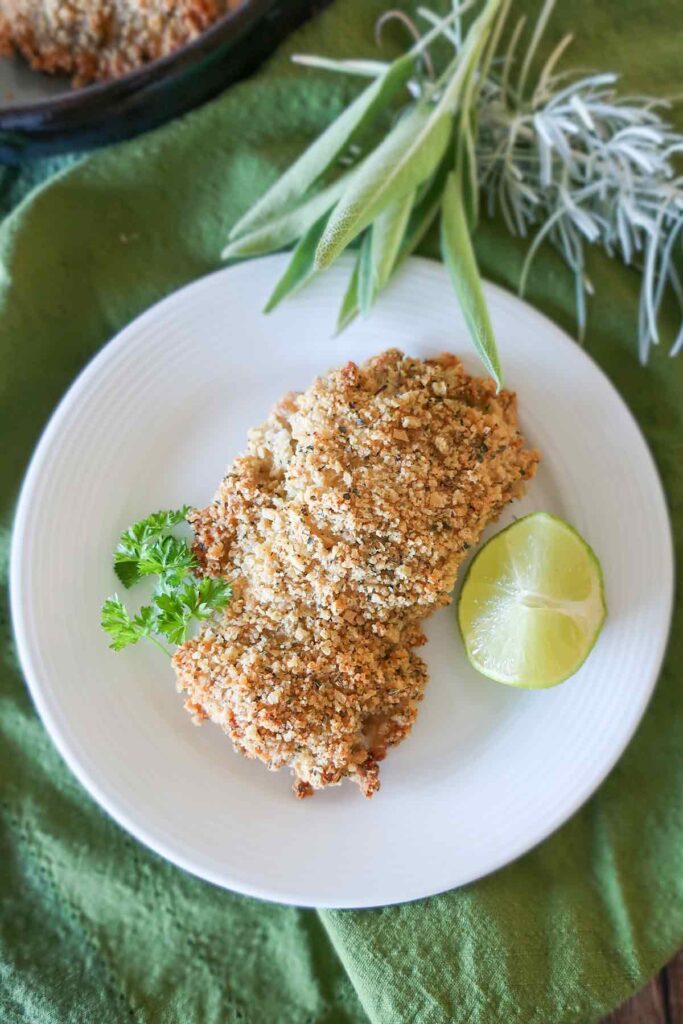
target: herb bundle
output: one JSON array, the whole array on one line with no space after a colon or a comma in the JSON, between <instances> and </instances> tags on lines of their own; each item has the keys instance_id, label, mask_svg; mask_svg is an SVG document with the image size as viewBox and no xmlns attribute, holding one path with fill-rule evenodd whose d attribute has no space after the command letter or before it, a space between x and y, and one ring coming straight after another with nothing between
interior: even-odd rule
<instances>
[{"instance_id":1,"label":"herb bundle","mask_svg":"<svg viewBox=\"0 0 683 1024\"><path fill-rule=\"evenodd\" d=\"M223 255L227 259L257 256L296 243L289 265L267 305L269 310L319 272L329 267L350 244L358 242L355 265L338 320L342 329L360 312L368 313L378 293L401 262L417 247L443 207L449 216L442 217L442 250L475 344L488 371L500 385L501 375L495 342L471 245L467 211L472 205L472 109L479 84L485 77L505 5L504 0L487 0L441 74L428 82L422 76L423 59L431 43L453 26L460 26L461 8L436 23L407 53L388 65L371 65L374 80L235 226ZM400 111L388 133L376 146L363 147L364 130L402 94L414 97ZM366 65L353 62L353 70L364 74Z\"/></svg>"},{"instance_id":2,"label":"herb bundle","mask_svg":"<svg viewBox=\"0 0 683 1024\"><path fill-rule=\"evenodd\" d=\"M370 84L236 224L223 254L226 259L245 259L294 246L291 258L265 309L270 310L335 261L346 248L354 249L355 262L338 320L339 329L370 310L380 290L438 219L441 251L473 341L486 368L500 386L500 365L471 241L481 204L492 214L499 209L511 233L533 237L519 286L523 292L530 265L545 239L554 244L575 276L578 332L586 330L586 296L593 293L586 269L585 247L595 244L643 273L637 343L642 362L659 339L658 315L666 294L672 294L683 313L683 286L676 265L683 224L683 181L674 164L683 140L661 116L668 103L645 97L618 97L615 75L560 72L556 68L572 37L563 38L533 79L531 68L555 0L545 0L523 54L517 54L525 34L524 18L506 30L512 0L453 0L453 10L443 18L423 6L416 13L427 26L423 33L403 12L387 12L378 25L397 17L410 29L415 44L394 62L295 56L297 63L372 79ZM379 142L367 144L368 131L389 114L392 126ZM466 31L462 16L475 6L478 10ZM683 349L683 324L670 353Z\"/></svg>"},{"instance_id":3,"label":"herb bundle","mask_svg":"<svg viewBox=\"0 0 683 1024\"><path fill-rule=\"evenodd\" d=\"M131 526L121 537L114 555L114 570L123 586L128 589L146 577L157 576L157 582L151 604L141 607L137 614L131 617L119 597L114 595L105 601L102 610L101 625L111 638L110 647L117 652L146 637L169 654L157 637L162 637L175 645L183 644L192 623L206 620L227 608L231 595L231 584L222 578L197 576L199 564L185 539L174 535L173 529L186 519L190 507L185 506L181 510L157 512Z\"/></svg>"}]
</instances>

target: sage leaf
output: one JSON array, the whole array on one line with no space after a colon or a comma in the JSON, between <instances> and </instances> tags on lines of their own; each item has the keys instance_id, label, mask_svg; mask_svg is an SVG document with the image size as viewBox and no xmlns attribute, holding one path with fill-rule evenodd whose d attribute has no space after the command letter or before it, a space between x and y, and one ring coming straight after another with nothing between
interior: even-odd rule
<instances>
[{"instance_id":1,"label":"sage leaf","mask_svg":"<svg viewBox=\"0 0 683 1024\"><path fill-rule=\"evenodd\" d=\"M446 110L454 116L460 103L462 92L473 75L484 49L495 18L498 14L503 0L487 0L484 8L472 24L456 57L451 63L444 76L447 83L434 111L440 113Z\"/></svg>"},{"instance_id":2,"label":"sage leaf","mask_svg":"<svg viewBox=\"0 0 683 1024\"><path fill-rule=\"evenodd\" d=\"M264 309L264 313L269 313L287 297L293 294L297 291L315 275L315 252L326 222L326 217L322 216L306 233L301 239L293 251L290 261L284 273L276 285Z\"/></svg>"},{"instance_id":3,"label":"sage leaf","mask_svg":"<svg viewBox=\"0 0 683 1024\"><path fill-rule=\"evenodd\" d=\"M259 201L254 204L232 229L229 237L233 239L266 224L273 216L280 215L293 203L298 201L338 159L361 132L394 98L406 85L414 72L415 58L408 53L393 62L382 75L374 80L278 180Z\"/></svg>"},{"instance_id":4,"label":"sage leaf","mask_svg":"<svg viewBox=\"0 0 683 1024\"><path fill-rule=\"evenodd\" d=\"M476 109L476 102L480 94L482 85L487 79L493 59L498 50L501 36L506 23L512 0L502 0L502 4L497 13L495 23L486 41L478 71L476 85L473 96L473 109Z\"/></svg>"},{"instance_id":5,"label":"sage leaf","mask_svg":"<svg viewBox=\"0 0 683 1024\"><path fill-rule=\"evenodd\" d=\"M316 253L316 267L322 269L328 267L355 237L376 218L389 203L402 199L432 174L442 158L451 137L453 122L449 112L437 113L438 109L423 102L414 107L395 127L371 155L361 164L353 180L332 212Z\"/></svg>"},{"instance_id":6,"label":"sage leaf","mask_svg":"<svg viewBox=\"0 0 683 1024\"><path fill-rule=\"evenodd\" d=\"M477 172L477 161L473 134L469 118L464 116L461 125L459 143L460 147L457 164L461 176L463 195L468 226L472 231L476 226L479 215L479 184Z\"/></svg>"},{"instance_id":7,"label":"sage leaf","mask_svg":"<svg viewBox=\"0 0 683 1024\"><path fill-rule=\"evenodd\" d=\"M433 177L424 191L417 200L410 216L404 238L402 242L395 269L419 246L434 222L440 210L444 186L448 172L448 163L444 161Z\"/></svg>"},{"instance_id":8,"label":"sage leaf","mask_svg":"<svg viewBox=\"0 0 683 1024\"><path fill-rule=\"evenodd\" d=\"M373 223L371 236L370 259L373 289L375 295L386 285L395 266L415 200L416 191L414 190L401 198L389 204Z\"/></svg>"},{"instance_id":9,"label":"sage leaf","mask_svg":"<svg viewBox=\"0 0 683 1024\"><path fill-rule=\"evenodd\" d=\"M291 58L292 62L299 65L308 67L364 77L374 78L378 77L389 68L389 64L383 61L369 60L336 60L314 55L304 54L293 54Z\"/></svg>"},{"instance_id":10,"label":"sage leaf","mask_svg":"<svg viewBox=\"0 0 683 1024\"><path fill-rule=\"evenodd\" d=\"M467 87L485 44L489 32L503 0L487 0L485 7L473 23L460 50L446 71L447 83L438 101L431 105L429 96L416 105L395 127L358 169L357 175L333 211L318 248L316 263L319 270L328 267L344 249L381 211L390 202L400 198L423 182L438 167L452 133L453 121L463 90Z\"/></svg>"},{"instance_id":11,"label":"sage leaf","mask_svg":"<svg viewBox=\"0 0 683 1024\"><path fill-rule=\"evenodd\" d=\"M436 218L440 208L446 173L445 166L437 172L410 214L408 223L392 272L396 272L401 265L419 245ZM360 263L355 268L342 306L337 325L336 334L340 333L353 321L360 311L359 292Z\"/></svg>"},{"instance_id":12,"label":"sage leaf","mask_svg":"<svg viewBox=\"0 0 683 1024\"><path fill-rule=\"evenodd\" d=\"M262 255L280 250L292 244L300 238L330 210L338 200L351 180L354 172L350 171L339 177L336 181L295 208L256 230L233 241L222 252L222 259L244 259Z\"/></svg>"},{"instance_id":13,"label":"sage leaf","mask_svg":"<svg viewBox=\"0 0 683 1024\"><path fill-rule=\"evenodd\" d=\"M362 240L358 261L358 304L361 312L365 317L369 314L376 295L373 278L371 258L373 227L367 230Z\"/></svg>"},{"instance_id":14,"label":"sage leaf","mask_svg":"<svg viewBox=\"0 0 683 1024\"><path fill-rule=\"evenodd\" d=\"M454 172L450 172L447 178L443 195L441 223L441 252L458 299L472 340L487 370L494 379L498 388L502 386L502 376L497 348L468 229L464 205L461 178Z\"/></svg>"},{"instance_id":15,"label":"sage leaf","mask_svg":"<svg viewBox=\"0 0 683 1024\"><path fill-rule=\"evenodd\" d=\"M358 314L359 310L359 297L358 293L359 281L359 273L361 254L359 253L357 257L349 283L342 302L337 322L336 331L337 335L343 331L355 318Z\"/></svg>"}]
</instances>

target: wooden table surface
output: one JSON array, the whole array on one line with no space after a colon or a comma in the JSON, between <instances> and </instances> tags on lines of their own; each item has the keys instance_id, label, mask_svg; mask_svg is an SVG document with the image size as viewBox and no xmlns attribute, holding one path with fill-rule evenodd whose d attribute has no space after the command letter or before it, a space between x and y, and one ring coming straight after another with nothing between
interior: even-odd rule
<instances>
[{"instance_id":1,"label":"wooden table surface","mask_svg":"<svg viewBox=\"0 0 683 1024\"><path fill-rule=\"evenodd\" d=\"M683 1024L683 951L681 951L658 976L651 981L644 989L618 1009L605 1018L602 1024Z\"/></svg>"}]
</instances>

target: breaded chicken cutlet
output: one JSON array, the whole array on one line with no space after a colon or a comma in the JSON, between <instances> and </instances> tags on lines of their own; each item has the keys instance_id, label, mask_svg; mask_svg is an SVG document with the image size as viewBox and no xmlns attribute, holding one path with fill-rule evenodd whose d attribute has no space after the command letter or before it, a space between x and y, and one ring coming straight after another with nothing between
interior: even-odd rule
<instances>
[{"instance_id":1,"label":"breaded chicken cutlet","mask_svg":"<svg viewBox=\"0 0 683 1024\"><path fill-rule=\"evenodd\" d=\"M378 764L388 748L409 734L427 678L425 663L412 650L425 639L417 623L409 622L391 639L341 621L309 617L294 608L283 617L266 606L243 599L243 580L223 621L182 646L173 659L179 681L188 692L187 708L199 723L207 717L223 727L240 753L263 760L272 771L289 764L295 775L295 792L301 797L351 776L367 797L379 787Z\"/></svg>"},{"instance_id":2,"label":"breaded chicken cutlet","mask_svg":"<svg viewBox=\"0 0 683 1024\"><path fill-rule=\"evenodd\" d=\"M7 54L16 51L38 70L50 73L63 73L72 77L75 85L83 85L95 80L117 77L143 64L168 54L198 36L222 15L241 4L241 0L59 0L3 0L0 4L0 52Z\"/></svg>"},{"instance_id":3,"label":"breaded chicken cutlet","mask_svg":"<svg viewBox=\"0 0 683 1024\"><path fill-rule=\"evenodd\" d=\"M423 362L391 349L359 367L351 363L316 380L306 392L285 396L262 426L250 432L247 453L235 459L210 506L189 516L195 532L195 551L205 573L232 578L237 596L219 626L212 625L178 650L174 660L179 688L188 691L187 707L197 719L210 718L229 732L237 749L275 769L288 764L295 773L295 791L302 796L350 776L368 796L379 787L377 762L410 731L427 679L425 665L411 649L425 640L419 625L434 610L448 603L459 565L486 526L510 500L520 495L536 468L538 452L526 449L517 427L514 395L468 375L452 354Z\"/></svg>"}]
</instances>

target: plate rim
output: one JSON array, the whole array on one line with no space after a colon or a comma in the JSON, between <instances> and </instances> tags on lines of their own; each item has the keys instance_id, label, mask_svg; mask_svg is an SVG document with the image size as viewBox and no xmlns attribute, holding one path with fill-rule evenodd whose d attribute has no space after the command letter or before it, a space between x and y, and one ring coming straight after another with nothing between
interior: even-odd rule
<instances>
[{"instance_id":1,"label":"plate rim","mask_svg":"<svg viewBox=\"0 0 683 1024\"><path fill-rule=\"evenodd\" d=\"M205 882L243 895L285 905L318 909L367 909L413 902L473 883L512 863L538 846L574 816L594 794L609 775L626 750L641 723L660 677L670 635L674 609L676 564L673 531L666 494L654 456L636 418L612 381L595 359L547 315L509 290L489 281L484 282L485 293L521 303L539 323L539 328L549 329L586 358L627 414L639 437L652 470L656 488L652 495L653 504L658 504L668 527L665 544L668 549L667 572L662 584L668 610L666 626L658 639L654 671L648 687L643 689L631 722L597 774L585 784L577 795L528 840L522 839L498 857L492 855L468 881L458 881L412 896L389 901L319 900L312 898L302 899L300 894L235 879L228 870L221 872L203 868L137 823L105 793L69 745L68 738L52 714L45 699L36 658L30 648L24 616L24 590L21 564L32 494L62 424L87 389L90 378L101 374L107 363L127 341L157 315L160 308L182 303L187 293L204 287L215 278L230 273L233 268L224 267L192 281L162 298L123 327L90 358L68 387L45 424L30 459L22 481L12 527L9 578L10 613L21 672L42 723L65 763L84 789L107 815L139 842L176 866ZM441 261L412 256L406 266L418 264L429 273L442 276L445 272ZM260 258L259 263L282 261L286 257L277 255Z\"/></svg>"}]
</instances>

